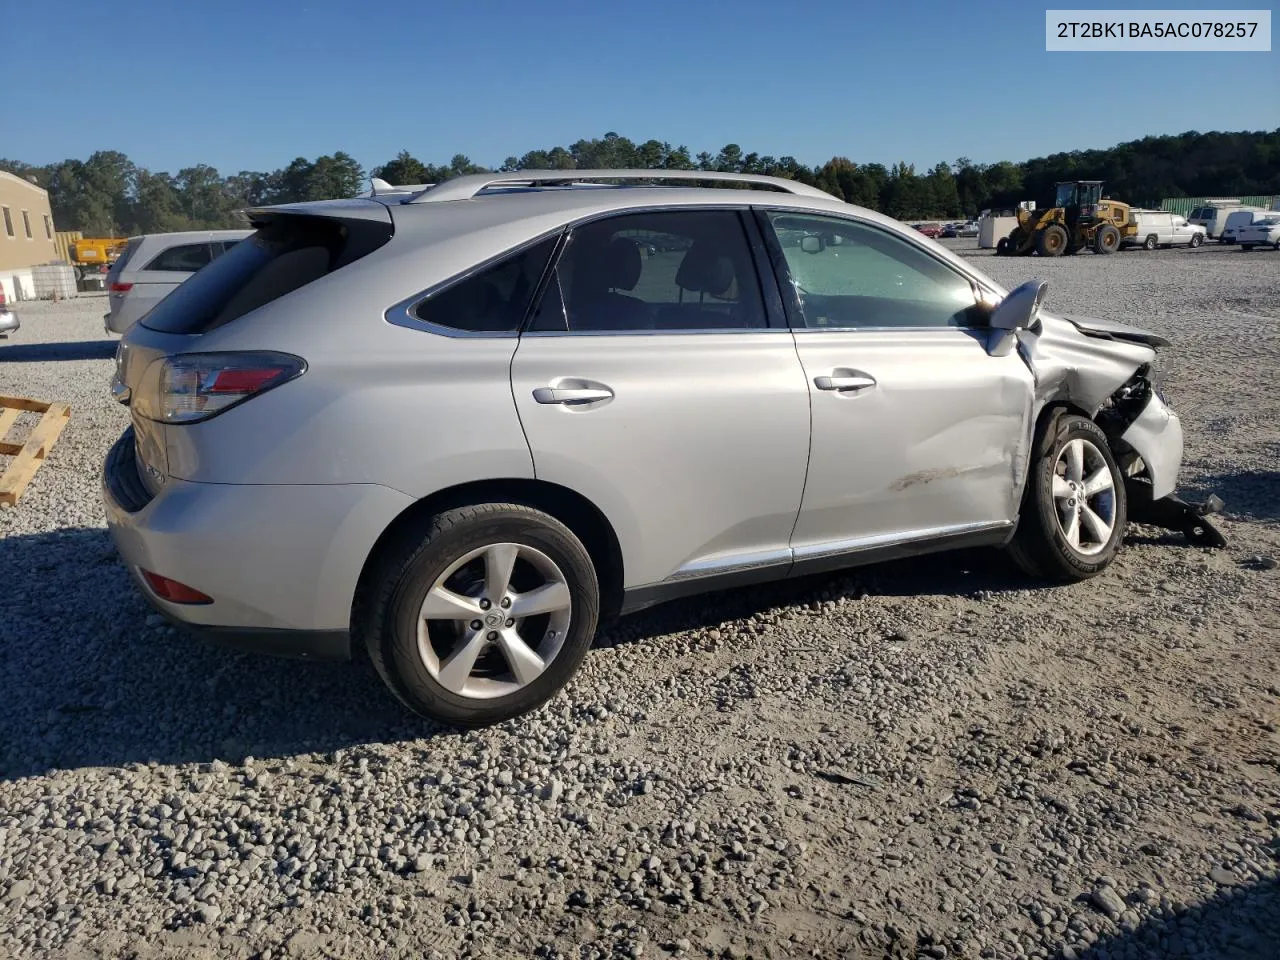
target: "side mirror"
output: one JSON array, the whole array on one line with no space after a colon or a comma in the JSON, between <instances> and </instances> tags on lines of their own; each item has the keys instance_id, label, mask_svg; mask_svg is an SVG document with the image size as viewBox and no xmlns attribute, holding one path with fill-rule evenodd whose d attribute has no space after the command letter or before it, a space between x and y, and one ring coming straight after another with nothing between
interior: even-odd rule
<instances>
[{"instance_id":1,"label":"side mirror","mask_svg":"<svg viewBox=\"0 0 1280 960\"><path fill-rule=\"evenodd\" d=\"M1047 290L1047 282L1034 280L1023 284L1007 295L990 313L988 324L990 332L986 351L995 358L1009 355L1018 343L1017 331L1034 328L1037 324L1039 311Z\"/></svg>"},{"instance_id":2,"label":"side mirror","mask_svg":"<svg viewBox=\"0 0 1280 960\"><path fill-rule=\"evenodd\" d=\"M1047 292L1047 283L1039 280L1031 280L1021 285L1010 293L995 307L990 316L989 327L995 330L1012 331L1031 328L1035 326L1042 303Z\"/></svg>"},{"instance_id":3,"label":"side mirror","mask_svg":"<svg viewBox=\"0 0 1280 960\"><path fill-rule=\"evenodd\" d=\"M801 248L803 252L814 254L819 253L825 248L821 237L814 235L805 235L801 241Z\"/></svg>"}]
</instances>

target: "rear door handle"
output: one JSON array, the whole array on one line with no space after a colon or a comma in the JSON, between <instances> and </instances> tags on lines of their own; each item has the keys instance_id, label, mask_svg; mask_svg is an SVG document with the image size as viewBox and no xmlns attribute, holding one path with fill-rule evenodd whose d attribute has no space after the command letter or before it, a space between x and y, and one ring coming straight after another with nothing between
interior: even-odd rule
<instances>
[{"instance_id":1,"label":"rear door handle","mask_svg":"<svg viewBox=\"0 0 1280 960\"><path fill-rule=\"evenodd\" d=\"M818 389L829 391L848 391L864 389L875 386L877 381L868 375L857 374L838 375L834 374L829 376L820 376L815 378L814 383Z\"/></svg>"},{"instance_id":2,"label":"rear door handle","mask_svg":"<svg viewBox=\"0 0 1280 960\"><path fill-rule=\"evenodd\" d=\"M588 403L596 401L611 399L614 395L613 391L607 388L586 388L540 387L533 391L534 400L541 404L560 404L571 405Z\"/></svg>"}]
</instances>

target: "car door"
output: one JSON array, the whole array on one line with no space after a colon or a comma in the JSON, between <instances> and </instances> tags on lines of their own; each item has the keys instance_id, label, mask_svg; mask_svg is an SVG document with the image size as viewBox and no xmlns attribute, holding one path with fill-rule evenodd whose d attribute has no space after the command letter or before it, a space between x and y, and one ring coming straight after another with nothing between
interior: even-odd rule
<instances>
[{"instance_id":1,"label":"car door","mask_svg":"<svg viewBox=\"0 0 1280 960\"><path fill-rule=\"evenodd\" d=\"M987 351L994 339L981 323L987 311L977 303L974 284L950 263L890 228L864 221L772 210L761 215L793 322L798 352L812 395L811 447L806 485L792 541L796 562L925 541L1003 539L1015 520L1031 435L1032 373L1016 351L1000 356Z\"/></svg>"},{"instance_id":2,"label":"car door","mask_svg":"<svg viewBox=\"0 0 1280 960\"><path fill-rule=\"evenodd\" d=\"M510 370L514 399L530 445L536 477L579 493L604 514L619 537L626 588L651 586L674 579L790 567L788 542L799 509L809 445L809 398L804 373L779 307L768 311L751 239L760 240L750 213L726 209L668 209L615 215L578 225L570 232L528 330L522 335Z\"/></svg>"}]
</instances>

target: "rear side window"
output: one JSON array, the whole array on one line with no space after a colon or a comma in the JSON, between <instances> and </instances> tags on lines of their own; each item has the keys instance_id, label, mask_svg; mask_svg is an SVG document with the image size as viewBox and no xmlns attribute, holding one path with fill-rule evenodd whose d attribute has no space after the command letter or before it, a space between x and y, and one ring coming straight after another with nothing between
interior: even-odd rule
<instances>
[{"instance_id":1,"label":"rear side window","mask_svg":"<svg viewBox=\"0 0 1280 960\"><path fill-rule=\"evenodd\" d=\"M151 271L196 272L211 261L211 255L208 242L184 244L171 247L163 251L150 260L143 269Z\"/></svg>"},{"instance_id":2,"label":"rear side window","mask_svg":"<svg viewBox=\"0 0 1280 960\"><path fill-rule=\"evenodd\" d=\"M147 328L167 333L196 334L215 329L304 286L378 249L392 237L391 223L360 220L342 221L316 217L283 215L266 220L254 234L239 243L164 298L139 322Z\"/></svg>"},{"instance_id":3,"label":"rear side window","mask_svg":"<svg viewBox=\"0 0 1280 960\"><path fill-rule=\"evenodd\" d=\"M418 304L412 312L417 319L436 326L472 333L510 333L518 330L555 246L556 238L551 237L534 244L451 284Z\"/></svg>"}]
</instances>

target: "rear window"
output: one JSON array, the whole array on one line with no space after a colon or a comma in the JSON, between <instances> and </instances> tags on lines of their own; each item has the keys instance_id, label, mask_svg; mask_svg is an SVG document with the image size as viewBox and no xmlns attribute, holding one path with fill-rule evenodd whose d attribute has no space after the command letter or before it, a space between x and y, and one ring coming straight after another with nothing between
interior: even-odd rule
<instances>
[{"instance_id":1,"label":"rear window","mask_svg":"<svg viewBox=\"0 0 1280 960\"><path fill-rule=\"evenodd\" d=\"M316 217L284 215L267 221L253 235L238 243L163 299L140 322L147 328L167 333L198 334L212 330L310 283L376 250L392 237L391 224L360 220L341 221Z\"/></svg>"}]
</instances>

